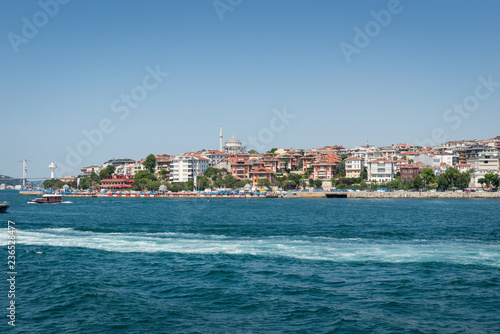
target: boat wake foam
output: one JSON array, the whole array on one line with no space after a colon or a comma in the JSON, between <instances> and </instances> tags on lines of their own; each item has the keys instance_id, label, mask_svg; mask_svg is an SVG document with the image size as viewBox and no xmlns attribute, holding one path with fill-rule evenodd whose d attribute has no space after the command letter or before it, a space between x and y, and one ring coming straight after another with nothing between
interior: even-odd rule
<instances>
[{"instance_id":1,"label":"boat wake foam","mask_svg":"<svg viewBox=\"0 0 500 334\"><path fill-rule=\"evenodd\" d=\"M157 252L195 254L235 254L259 256L279 257L340 262L383 262L394 263L439 262L443 263L484 265L500 267L500 244L491 242L459 241L437 241L419 240L407 241L356 239L340 239L324 237L281 236L257 238L181 233L99 233L75 230L70 228L59 228L61 229L17 230L17 243L27 245L61 247L76 247L116 252L136 252L153 253ZM6 245L5 238L1 245Z\"/></svg>"}]
</instances>

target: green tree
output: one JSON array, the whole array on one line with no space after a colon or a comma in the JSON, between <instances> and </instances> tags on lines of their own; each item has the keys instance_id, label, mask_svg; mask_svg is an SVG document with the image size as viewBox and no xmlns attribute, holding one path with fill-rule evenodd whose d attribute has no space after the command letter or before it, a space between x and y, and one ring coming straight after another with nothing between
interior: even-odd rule
<instances>
[{"instance_id":1,"label":"green tree","mask_svg":"<svg viewBox=\"0 0 500 334\"><path fill-rule=\"evenodd\" d=\"M447 180L449 184L452 188L456 186L455 184L458 179L460 175L460 172L456 169L452 167L450 167L442 174Z\"/></svg>"},{"instance_id":2,"label":"green tree","mask_svg":"<svg viewBox=\"0 0 500 334\"><path fill-rule=\"evenodd\" d=\"M296 184L299 184L301 179L302 179L301 175L297 174L289 174L287 178L292 181Z\"/></svg>"},{"instance_id":3,"label":"green tree","mask_svg":"<svg viewBox=\"0 0 500 334\"><path fill-rule=\"evenodd\" d=\"M250 180L239 180L236 184L237 187L239 188L243 188L245 185L250 183Z\"/></svg>"},{"instance_id":4,"label":"green tree","mask_svg":"<svg viewBox=\"0 0 500 334\"><path fill-rule=\"evenodd\" d=\"M146 184L146 189L150 191L158 191L161 184L161 181L158 181L148 180Z\"/></svg>"},{"instance_id":5,"label":"green tree","mask_svg":"<svg viewBox=\"0 0 500 334\"><path fill-rule=\"evenodd\" d=\"M258 153L256 150L252 149L248 151L249 154L253 154Z\"/></svg>"},{"instance_id":6,"label":"green tree","mask_svg":"<svg viewBox=\"0 0 500 334\"><path fill-rule=\"evenodd\" d=\"M167 170L165 168L161 168L159 172L158 173L159 176L161 180L165 180L167 175Z\"/></svg>"},{"instance_id":7,"label":"green tree","mask_svg":"<svg viewBox=\"0 0 500 334\"><path fill-rule=\"evenodd\" d=\"M365 166L362 171L360 176L362 180L366 180L368 178L368 174L367 169Z\"/></svg>"},{"instance_id":8,"label":"green tree","mask_svg":"<svg viewBox=\"0 0 500 334\"><path fill-rule=\"evenodd\" d=\"M345 160L341 160L337 166L337 175L340 177L345 177L346 173L345 168Z\"/></svg>"},{"instance_id":9,"label":"green tree","mask_svg":"<svg viewBox=\"0 0 500 334\"><path fill-rule=\"evenodd\" d=\"M460 189L464 189L469 187L471 176L470 178L470 174L467 170L467 172L463 172L458 175L455 186Z\"/></svg>"},{"instance_id":10,"label":"green tree","mask_svg":"<svg viewBox=\"0 0 500 334\"><path fill-rule=\"evenodd\" d=\"M132 184L132 189L135 190L140 191L145 190L148 186L153 184L148 182L153 181L157 181L157 179L153 173L151 171L147 170L141 170L136 173L134 177L135 179L133 183ZM159 183L158 185L158 186L162 183Z\"/></svg>"},{"instance_id":11,"label":"green tree","mask_svg":"<svg viewBox=\"0 0 500 334\"><path fill-rule=\"evenodd\" d=\"M144 167L152 173L156 172L155 171L156 165L156 158L154 154L149 154L146 158L146 159L143 163Z\"/></svg>"},{"instance_id":12,"label":"green tree","mask_svg":"<svg viewBox=\"0 0 500 334\"><path fill-rule=\"evenodd\" d=\"M424 182L425 186L426 186L436 181L436 177L432 168L425 168L420 174L420 175Z\"/></svg>"},{"instance_id":13,"label":"green tree","mask_svg":"<svg viewBox=\"0 0 500 334\"><path fill-rule=\"evenodd\" d=\"M493 174L493 175L490 180L491 182L492 187L496 189L498 189L500 186L500 178L498 174Z\"/></svg>"},{"instance_id":14,"label":"green tree","mask_svg":"<svg viewBox=\"0 0 500 334\"><path fill-rule=\"evenodd\" d=\"M49 189L56 190L60 189L63 187L65 183L62 181L58 179L48 179L43 182L43 185L45 189Z\"/></svg>"},{"instance_id":15,"label":"green tree","mask_svg":"<svg viewBox=\"0 0 500 334\"><path fill-rule=\"evenodd\" d=\"M257 186L261 188L269 188L271 185L268 179L266 178L260 178L257 183Z\"/></svg>"},{"instance_id":16,"label":"green tree","mask_svg":"<svg viewBox=\"0 0 500 334\"><path fill-rule=\"evenodd\" d=\"M111 175L115 172L116 168L116 167L112 165L108 165L107 167L99 172L99 177L101 180Z\"/></svg>"},{"instance_id":17,"label":"green tree","mask_svg":"<svg viewBox=\"0 0 500 334\"><path fill-rule=\"evenodd\" d=\"M134 175L135 180L142 179L146 179L154 181L158 180L157 179L156 177L151 171L147 170L140 170Z\"/></svg>"},{"instance_id":18,"label":"green tree","mask_svg":"<svg viewBox=\"0 0 500 334\"><path fill-rule=\"evenodd\" d=\"M219 170L216 168L209 167L205 170L204 175L209 178L210 178L215 175L219 174Z\"/></svg>"},{"instance_id":19,"label":"green tree","mask_svg":"<svg viewBox=\"0 0 500 334\"><path fill-rule=\"evenodd\" d=\"M234 176L230 175L226 175L223 180L223 184L228 188L230 189L235 188L236 184L238 181Z\"/></svg>"},{"instance_id":20,"label":"green tree","mask_svg":"<svg viewBox=\"0 0 500 334\"><path fill-rule=\"evenodd\" d=\"M44 189L47 189L45 190L52 188L53 181L51 181L55 179L48 179L44 181L43 183Z\"/></svg>"},{"instance_id":21,"label":"green tree","mask_svg":"<svg viewBox=\"0 0 500 334\"><path fill-rule=\"evenodd\" d=\"M209 178L205 176L199 176L197 182L198 180L198 184L197 186L198 190L203 190L209 188L211 183Z\"/></svg>"},{"instance_id":22,"label":"green tree","mask_svg":"<svg viewBox=\"0 0 500 334\"><path fill-rule=\"evenodd\" d=\"M99 175L98 175L94 172L93 172L90 174L90 178L92 182L99 182L100 180Z\"/></svg>"},{"instance_id":23,"label":"green tree","mask_svg":"<svg viewBox=\"0 0 500 334\"><path fill-rule=\"evenodd\" d=\"M481 183L481 187L484 189L484 185L486 184L486 180L484 177L477 180L479 181L477 181L480 185Z\"/></svg>"},{"instance_id":24,"label":"green tree","mask_svg":"<svg viewBox=\"0 0 500 334\"><path fill-rule=\"evenodd\" d=\"M424 186L424 182L420 175L418 175L413 179L412 184L412 188L417 189L422 189Z\"/></svg>"},{"instance_id":25,"label":"green tree","mask_svg":"<svg viewBox=\"0 0 500 334\"><path fill-rule=\"evenodd\" d=\"M316 179L318 180L314 180L314 184L315 188L322 188L322 180Z\"/></svg>"},{"instance_id":26,"label":"green tree","mask_svg":"<svg viewBox=\"0 0 500 334\"><path fill-rule=\"evenodd\" d=\"M391 189L400 189L402 188L402 184L400 179L395 179L387 183L388 188Z\"/></svg>"},{"instance_id":27,"label":"green tree","mask_svg":"<svg viewBox=\"0 0 500 334\"><path fill-rule=\"evenodd\" d=\"M447 190L450 186L450 182L449 182L447 177L443 174L440 174L437 180L438 188L440 190Z\"/></svg>"},{"instance_id":28,"label":"green tree","mask_svg":"<svg viewBox=\"0 0 500 334\"><path fill-rule=\"evenodd\" d=\"M499 186L499 178L498 174L494 173L488 173L484 175L485 185L486 183L487 188L498 188ZM478 181L479 183L479 180Z\"/></svg>"},{"instance_id":29,"label":"green tree","mask_svg":"<svg viewBox=\"0 0 500 334\"><path fill-rule=\"evenodd\" d=\"M78 188L81 189L89 189L92 185L92 181L90 177L84 176L82 177L80 177L79 185Z\"/></svg>"},{"instance_id":30,"label":"green tree","mask_svg":"<svg viewBox=\"0 0 500 334\"><path fill-rule=\"evenodd\" d=\"M314 187L314 179L310 178L308 182L309 187Z\"/></svg>"},{"instance_id":31,"label":"green tree","mask_svg":"<svg viewBox=\"0 0 500 334\"><path fill-rule=\"evenodd\" d=\"M268 153L266 154L274 155L277 150L277 148L273 148L265 153Z\"/></svg>"}]
</instances>

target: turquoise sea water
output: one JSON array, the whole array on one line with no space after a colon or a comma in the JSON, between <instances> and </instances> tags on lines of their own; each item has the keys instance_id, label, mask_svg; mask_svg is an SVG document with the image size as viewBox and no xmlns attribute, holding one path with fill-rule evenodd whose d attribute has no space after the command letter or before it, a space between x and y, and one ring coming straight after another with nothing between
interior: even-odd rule
<instances>
[{"instance_id":1,"label":"turquoise sea water","mask_svg":"<svg viewBox=\"0 0 500 334\"><path fill-rule=\"evenodd\" d=\"M3 278L0 287L3 313L0 328L20 333L499 333L500 326L500 201L484 199L370 200L324 199L169 199L67 198L68 203L57 205L26 204L29 198L13 192L0 192L0 201L7 200L12 204L7 214L0 214L1 229L6 236L7 220L15 221L17 230L16 327L7 325L8 283ZM7 260L6 237L1 241L6 264ZM4 278L8 270L4 264Z\"/></svg>"}]
</instances>

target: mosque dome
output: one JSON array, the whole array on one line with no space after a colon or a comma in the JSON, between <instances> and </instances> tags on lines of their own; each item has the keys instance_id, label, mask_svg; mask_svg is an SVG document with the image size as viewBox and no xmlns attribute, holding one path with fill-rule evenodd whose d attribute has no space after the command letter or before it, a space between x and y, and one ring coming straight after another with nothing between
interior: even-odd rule
<instances>
[{"instance_id":1,"label":"mosque dome","mask_svg":"<svg viewBox=\"0 0 500 334\"><path fill-rule=\"evenodd\" d=\"M226 141L223 149L225 153L232 154L236 154L243 153L244 151L244 147L241 141L233 136Z\"/></svg>"},{"instance_id":2,"label":"mosque dome","mask_svg":"<svg viewBox=\"0 0 500 334\"><path fill-rule=\"evenodd\" d=\"M242 142L238 139L234 137L234 134L233 137L229 138L226 142L225 145L228 146L242 146Z\"/></svg>"}]
</instances>

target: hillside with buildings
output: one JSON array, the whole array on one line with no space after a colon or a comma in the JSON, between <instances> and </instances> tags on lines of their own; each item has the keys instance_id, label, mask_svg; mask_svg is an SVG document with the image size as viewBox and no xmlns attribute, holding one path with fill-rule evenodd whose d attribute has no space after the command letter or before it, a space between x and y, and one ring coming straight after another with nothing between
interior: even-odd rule
<instances>
[{"instance_id":1,"label":"hillside with buildings","mask_svg":"<svg viewBox=\"0 0 500 334\"><path fill-rule=\"evenodd\" d=\"M209 186L231 186L249 184L253 186L276 186L290 189L304 187L343 188L358 185L364 187L371 185L409 185L417 189L422 181L422 187L433 188L460 187L483 188L490 175L500 175L500 136L492 139L450 141L438 146L422 147L401 143L378 147L369 144L348 148L338 145L301 149L285 148L273 149L267 152L247 152L241 141L233 136L223 143L221 132L219 149L202 150L197 152L187 152L180 155L159 154L154 156L155 161L148 169L145 163L146 159L136 161L132 159L116 159L110 160L101 165L86 166L81 168L80 179L101 174L101 180L94 178L92 185L96 188L115 190L125 190L132 189L137 173L149 169L151 173L150 180L158 180L151 188L158 188L162 183L168 186L175 184L188 184L199 189ZM59 179L64 182L74 182L77 176L64 176ZM103 176L102 171L112 165L114 171ZM209 169L209 176L204 175Z\"/></svg>"}]
</instances>

